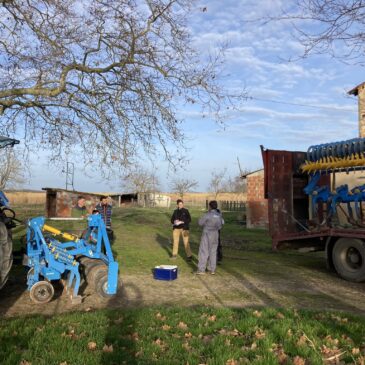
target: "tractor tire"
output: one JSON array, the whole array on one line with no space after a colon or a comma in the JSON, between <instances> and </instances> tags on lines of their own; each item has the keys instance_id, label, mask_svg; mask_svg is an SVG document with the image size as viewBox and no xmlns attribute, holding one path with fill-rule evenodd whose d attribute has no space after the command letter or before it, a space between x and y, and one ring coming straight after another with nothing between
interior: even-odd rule
<instances>
[{"instance_id":1,"label":"tractor tire","mask_svg":"<svg viewBox=\"0 0 365 365\"><path fill-rule=\"evenodd\" d=\"M53 298L54 294L54 290L53 286L50 282L46 281L39 281L32 286L30 290L30 297L33 302L37 304L43 304L47 303Z\"/></svg>"},{"instance_id":2,"label":"tractor tire","mask_svg":"<svg viewBox=\"0 0 365 365\"><path fill-rule=\"evenodd\" d=\"M13 245L11 231L6 228L5 222L0 222L0 289L6 284L13 261L13 257L12 253Z\"/></svg>"},{"instance_id":3,"label":"tractor tire","mask_svg":"<svg viewBox=\"0 0 365 365\"><path fill-rule=\"evenodd\" d=\"M108 294L107 292L108 276L108 272L105 270L100 270L95 276L95 290L97 294L101 297L106 299L112 297L116 294Z\"/></svg>"},{"instance_id":4,"label":"tractor tire","mask_svg":"<svg viewBox=\"0 0 365 365\"><path fill-rule=\"evenodd\" d=\"M365 281L365 243L362 239L346 238L341 238L336 241L332 253L332 258L335 269L340 276L346 280L356 282L360 282Z\"/></svg>"}]
</instances>

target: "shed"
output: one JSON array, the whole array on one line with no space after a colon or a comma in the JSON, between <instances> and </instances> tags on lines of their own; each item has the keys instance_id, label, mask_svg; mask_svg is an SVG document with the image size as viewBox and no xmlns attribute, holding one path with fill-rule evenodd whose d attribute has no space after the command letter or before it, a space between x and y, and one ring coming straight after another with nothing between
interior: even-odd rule
<instances>
[{"instance_id":1,"label":"shed","mask_svg":"<svg viewBox=\"0 0 365 365\"><path fill-rule=\"evenodd\" d=\"M60 217L64 218L71 217L72 208L76 206L78 199L82 196L85 200L86 211L90 214L100 200L100 196L111 196L113 206L119 206L132 202L137 201L137 194L122 194L94 193L84 192L55 188L41 188L46 191L46 215L48 218L55 217Z\"/></svg>"}]
</instances>

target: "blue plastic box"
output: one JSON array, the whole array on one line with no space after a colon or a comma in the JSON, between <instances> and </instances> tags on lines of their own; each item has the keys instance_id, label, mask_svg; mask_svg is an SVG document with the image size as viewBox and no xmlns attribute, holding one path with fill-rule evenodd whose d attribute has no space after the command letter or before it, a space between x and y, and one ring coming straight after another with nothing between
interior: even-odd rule
<instances>
[{"instance_id":1,"label":"blue plastic box","mask_svg":"<svg viewBox=\"0 0 365 365\"><path fill-rule=\"evenodd\" d=\"M160 280L164 280L169 281L177 279L178 270L177 266L173 265L159 265L154 268L154 279Z\"/></svg>"}]
</instances>

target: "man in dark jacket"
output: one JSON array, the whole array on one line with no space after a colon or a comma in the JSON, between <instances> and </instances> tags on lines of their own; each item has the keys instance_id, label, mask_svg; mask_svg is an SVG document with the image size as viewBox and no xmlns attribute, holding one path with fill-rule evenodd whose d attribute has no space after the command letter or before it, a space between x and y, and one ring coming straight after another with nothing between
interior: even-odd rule
<instances>
[{"instance_id":1,"label":"man in dark jacket","mask_svg":"<svg viewBox=\"0 0 365 365\"><path fill-rule=\"evenodd\" d=\"M182 234L186 254L189 261L192 259L192 254L189 243L189 225L191 221L191 217L189 212L185 207L184 209L184 204L182 200L178 198L177 203L177 209L173 213L171 218L171 222L173 225L173 248L172 259L177 258L180 237Z\"/></svg>"},{"instance_id":2,"label":"man in dark jacket","mask_svg":"<svg viewBox=\"0 0 365 365\"><path fill-rule=\"evenodd\" d=\"M101 197L100 198L100 203L97 204L95 208L96 209L98 210L100 215L102 216L102 220L104 221L106 228L111 229L111 223L112 207L109 203L108 205L108 201L107 197L103 196Z\"/></svg>"}]
</instances>

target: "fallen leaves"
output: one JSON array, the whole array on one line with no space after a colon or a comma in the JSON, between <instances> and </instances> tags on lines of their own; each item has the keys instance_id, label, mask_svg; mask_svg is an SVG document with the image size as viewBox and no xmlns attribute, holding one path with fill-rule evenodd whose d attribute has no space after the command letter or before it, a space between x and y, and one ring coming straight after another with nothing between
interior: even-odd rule
<instances>
[{"instance_id":1,"label":"fallen leaves","mask_svg":"<svg viewBox=\"0 0 365 365\"><path fill-rule=\"evenodd\" d=\"M25 360L21 360L19 364L20 365L32 365L32 363Z\"/></svg>"},{"instance_id":2,"label":"fallen leaves","mask_svg":"<svg viewBox=\"0 0 365 365\"><path fill-rule=\"evenodd\" d=\"M208 317L208 321L212 321L210 322L216 321L216 317L217 319L216 315L212 315Z\"/></svg>"},{"instance_id":3,"label":"fallen leaves","mask_svg":"<svg viewBox=\"0 0 365 365\"><path fill-rule=\"evenodd\" d=\"M187 330L188 328L187 324L181 321L180 321L177 327L184 330Z\"/></svg>"},{"instance_id":4,"label":"fallen leaves","mask_svg":"<svg viewBox=\"0 0 365 365\"><path fill-rule=\"evenodd\" d=\"M307 337L303 335L301 335L298 340L297 342L297 346L300 347L306 345L307 341Z\"/></svg>"},{"instance_id":5,"label":"fallen leaves","mask_svg":"<svg viewBox=\"0 0 365 365\"><path fill-rule=\"evenodd\" d=\"M256 339L260 339L265 338L266 334L265 331L260 328L259 328L255 331L255 335Z\"/></svg>"},{"instance_id":6,"label":"fallen leaves","mask_svg":"<svg viewBox=\"0 0 365 365\"><path fill-rule=\"evenodd\" d=\"M93 351L95 351L97 348L97 344L95 342L91 341L92 342L89 342L87 346L88 348L88 350Z\"/></svg>"},{"instance_id":7,"label":"fallen leaves","mask_svg":"<svg viewBox=\"0 0 365 365\"><path fill-rule=\"evenodd\" d=\"M293 365L306 365L306 360L299 356L295 356L293 359Z\"/></svg>"},{"instance_id":8,"label":"fallen leaves","mask_svg":"<svg viewBox=\"0 0 365 365\"><path fill-rule=\"evenodd\" d=\"M161 327L164 331L167 331L171 329L172 328L168 325L166 324Z\"/></svg>"},{"instance_id":9,"label":"fallen leaves","mask_svg":"<svg viewBox=\"0 0 365 365\"><path fill-rule=\"evenodd\" d=\"M109 345L109 347L106 343L103 347L103 352L110 353L114 352L113 351L113 345Z\"/></svg>"},{"instance_id":10,"label":"fallen leaves","mask_svg":"<svg viewBox=\"0 0 365 365\"><path fill-rule=\"evenodd\" d=\"M192 349L189 343L188 342L184 342L182 345L182 346L186 351L191 352L191 348Z\"/></svg>"},{"instance_id":11,"label":"fallen leaves","mask_svg":"<svg viewBox=\"0 0 365 365\"><path fill-rule=\"evenodd\" d=\"M70 327L68 333L64 332L60 335L63 337L69 338L73 340L76 340L85 336L86 335L85 332L79 333L81 334L76 334L75 330L71 328Z\"/></svg>"},{"instance_id":12,"label":"fallen leaves","mask_svg":"<svg viewBox=\"0 0 365 365\"><path fill-rule=\"evenodd\" d=\"M167 345L162 339L158 338L154 341L153 342L154 344L158 346L161 350L165 350L167 347Z\"/></svg>"},{"instance_id":13,"label":"fallen leaves","mask_svg":"<svg viewBox=\"0 0 365 365\"><path fill-rule=\"evenodd\" d=\"M254 316L258 318L260 318L262 316L262 312L261 312L257 310L256 309L253 313Z\"/></svg>"},{"instance_id":14,"label":"fallen leaves","mask_svg":"<svg viewBox=\"0 0 365 365\"><path fill-rule=\"evenodd\" d=\"M331 318L334 320L340 323L348 323L348 318L343 318L339 316L333 314L332 313Z\"/></svg>"},{"instance_id":15,"label":"fallen leaves","mask_svg":"<svg viewBox=\"0 0 365 365\"><path fill-rule=\"evenodd\" d=\"M165 321L166 320L166 316L164 316L159 312L155 315L156 319L157 319L161 321Z\"/></svg>"},{"instance_id":16,"label":"fallen leaves","mask_svg":"<svg viewBox=\"0 0 365 365\"><path fill-rule=\"evenodd\" d=\"M218 331L219 334L224 335L236 337L240 336L244 336L242 335L244 334L236 329L230 330L222 329Z\"/></svg>"},{"instance_id":17,"label":"fallen leaves","mask_svg":"<svg viewBox=\"0 0 365 365\"><path fill-rule=\"evenodd\" d=\"M275 355L276 356L278 361L280 365L282 365L286 363L288 357L285 353L282 345L278 344L273 344L271 350Z\"/></svg>"},{"instance_id":18,"label":"fallen leaves","mask_svg":"<svg viewBox=\"0 0 365 365\"><path fill-rule=\"evenodd\" d=\"M326 345L322 345L321 347L322 359L324 363L329 364L333 364L331 363L338 364L340 359L347 351L343 351L335 346L332 348L327 347Z\"/></svg>"}]
</instances>

